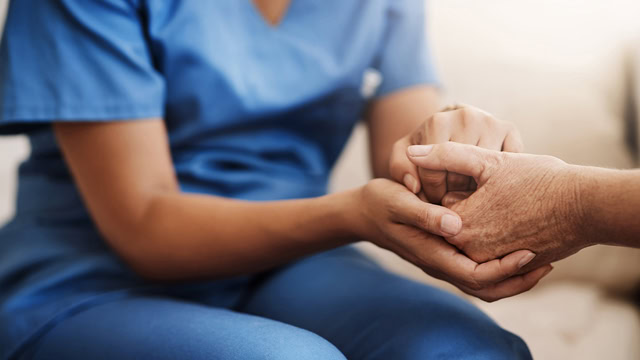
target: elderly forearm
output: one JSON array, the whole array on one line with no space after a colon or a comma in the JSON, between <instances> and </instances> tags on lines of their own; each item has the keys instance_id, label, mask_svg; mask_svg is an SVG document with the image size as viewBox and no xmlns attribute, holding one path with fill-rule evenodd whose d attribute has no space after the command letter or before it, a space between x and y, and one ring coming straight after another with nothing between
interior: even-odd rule
<instances>
[{"instance_id":1,"label":"elderly forearm","mask_svg":"<svg viewBox=\"0 0 640 360\"><path fill-rule=\"evenodd\" d=\"M585 236L595 243L621 246L640 247L640 170L615 170L587 167L573 167L581 172L580 193L580 204L581 210L585 215L582 224Z\"/></svg>"}]
</instances>

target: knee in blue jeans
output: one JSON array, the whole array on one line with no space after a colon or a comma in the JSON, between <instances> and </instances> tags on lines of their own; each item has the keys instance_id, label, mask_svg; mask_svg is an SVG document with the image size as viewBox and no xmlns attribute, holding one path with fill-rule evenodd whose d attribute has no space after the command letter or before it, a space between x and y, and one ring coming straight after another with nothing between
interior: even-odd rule
<instances>
[{"instance_id":1,"label":"knee in blue jeans","mask_svg":"<svg viewBox=\"0 0 640 360\"><path fill-rule=\"evenodd\" d=\"M293 360L346 360L345 356L331 343L318 335L302 330L292 336L285 338L278 344L274 344L270 349L265 352L265 348L260 349L261 353L256 359Z\"/></svg>"},{"instance_id":2,"label":"knee in blue jeans","mask_svg":"<svg viewBox=\"0 0 640 360\"><path fill-rule=\"evenodd\" d=\"M449 313L445 311L440 318L421 317L417 311L415 317L410 322L398 327L382 345L379 354L385 354L379 359L388 358L403 360L436 359L513 360L528 360L532 358L527 346L519 337L501 328L487 317L467 316L463 313Z\"/></svg>"}]
</instances>

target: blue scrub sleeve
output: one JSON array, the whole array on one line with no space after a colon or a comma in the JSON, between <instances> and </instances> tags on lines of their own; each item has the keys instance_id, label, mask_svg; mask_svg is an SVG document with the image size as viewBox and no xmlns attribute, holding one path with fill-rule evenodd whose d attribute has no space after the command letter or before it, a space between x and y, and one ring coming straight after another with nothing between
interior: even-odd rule
<instances>
[{"instance_id":1,"label":"blue scrub sleeve","mask_svg":"<svg viewBox=\"0 0 640 360\"><path fill-rule=\"evenodd\" d=\"M36 126L56 121L102 121L163 116L165 85L162 75L156 70L145 35L143 16L134 0L111 0L107 1L71 0L44 1L40 0L19 0L10 2L7 19L0 47L0 134L28 132Z\"/></svg>"},{"instance_id":2,"label":"blue scrub sleeve","mask_svg":"<svg viewBox=\"0 0 640 360\"><path fill-rule=\"evenodd\" d=\"M382 81L376 92L376 96L380 97L400 89L417 85L430 84L439 85L431 56L430 48L426 31L426 13L424 0L398 0L390 2L389 9L387 27L383 43L374 63L374 68L380 72Z\"/></svg>"}]
</instances>

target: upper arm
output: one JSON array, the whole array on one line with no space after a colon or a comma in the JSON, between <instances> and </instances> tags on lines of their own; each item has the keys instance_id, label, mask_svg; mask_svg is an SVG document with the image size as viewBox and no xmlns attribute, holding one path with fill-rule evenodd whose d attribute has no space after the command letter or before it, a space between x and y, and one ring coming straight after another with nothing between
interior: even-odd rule
<instances>
[{"instance_id":1,"label":"upper arm","mask_svg":"<svg viewBox=\"0 0 640 360\"><path fill-rule=\"evenodd\" d=\"M178 191L178 185L172 163L164 122L159 118L143 120L96 123L54 123L54 129L56 138L77 186L94 221L112 246L118 248L122 240L128 239L130 234L135 232L137 223L142 219L151 198L159 192Z\"/></svg>"},{"instance_id":2,"label":"upper arm","mask_svg":"<svg viewBox=\"0 0 640 360\"><path fill-rule=\"evenodd\" d=\"M35 124L46 125L53 123L57 140L95 222L108 239L120 238L143 210L146 194L159 188L173 189L177 187L171 163L163 120L165 101L165 79L155 67L138 2L127 0L94 1L76 0L43 1L35 0L18 0L10 3L0 51L0 133L34 131Z\"/></svg>"},{"instance_id":3,"label":"upper arm","mask_svg":"<svg viewBox=\"0 0 640 360\"><path fill-rule=\"evenodd\" d=\"M371 152L375 176L388 176L387 162L393 143L416 128L439 108L438 81L432 60L429 41L426 30L425 0L395 0L389 2L384 37L373 65L380 73L382 80L375 97L371 102L367 114L367 120L370 132Z\"/></svg>"},{"instance_id":4,"label":"upper arm","mask_svg":"<svg viewBox=\"0 0 640 360\"><path fill-rule=\"evenodd\" d=\"M54 122L95 121L163 117L165 106L165 81L163 75L154 66L152 54L136 2L124 0L95 1L75 0L42 1L38 0L19 0L10 2L5 27L0 44L0 133L30 132L36 125Z\"/></svg>"},{"instance_id":5,"label":"upper arm","mask_svg":"<svg viewBox=\"0 0 640 360\"><path fill-rule=\"evenodd\" d=\"M432 59L431 48L427 28L427 17L424 0L389 0L384 25L385 29L382 40L373 61L372 67L379 71L382 80L376 92L376 97L383 97L406 88L417 86L438 84L438 79Z\"/></svg>"}]
</instances>

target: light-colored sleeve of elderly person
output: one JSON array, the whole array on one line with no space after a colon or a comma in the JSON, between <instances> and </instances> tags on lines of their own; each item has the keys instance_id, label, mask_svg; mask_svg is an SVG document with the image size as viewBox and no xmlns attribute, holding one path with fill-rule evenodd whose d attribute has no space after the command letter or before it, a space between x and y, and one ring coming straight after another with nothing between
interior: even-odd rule
<instances>
[{"instance_id":1,"label":"light-colored sleeve of elderly person","mask_svg":"<svg viewBox=\"0 0 640 360\"><path fill-rule=\"evenodd\" d=\"M640 247L640 222L637 217L640 210L640 170L618 170L572 165L550 156L508 153L488 150L477 147L449 142L433 146L411 146L407 153L412 162L420 167L435 170L446 170L474 177L479 187L474 193L448 193L444 200L445 205L458 213L463 221L463 229L459 234L446 239L478 262L499 257L515 249L528 249L538 254L530 266L555 261L571 255L583 248L597 244L633 247Z\"/></svg>"}]
</instances>

